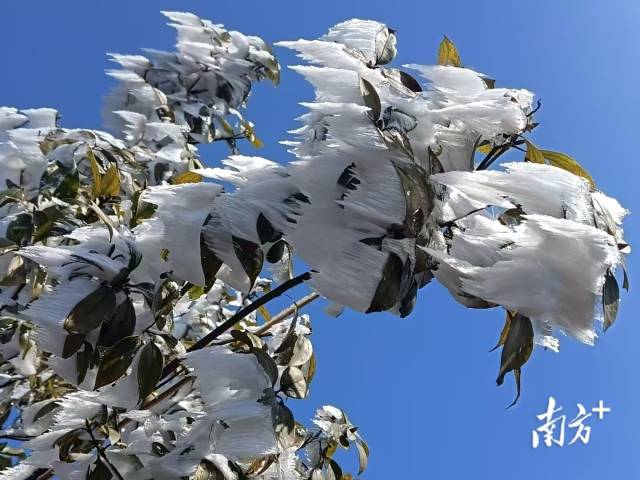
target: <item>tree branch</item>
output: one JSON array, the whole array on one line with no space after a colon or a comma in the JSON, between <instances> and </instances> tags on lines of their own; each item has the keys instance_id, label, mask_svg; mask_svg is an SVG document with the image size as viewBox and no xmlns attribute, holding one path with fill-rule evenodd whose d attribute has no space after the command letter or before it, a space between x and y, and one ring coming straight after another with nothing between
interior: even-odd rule
<instances>
[{"instance_id":1,"label":"tree branch","mask_svg":"<svg viewBox=\"0 0 640 480\"><path fill-rule=\"evenodd\" d=\"M288 280L273 290L267 293L237 312L230 318L214 329L198 341L186 350L189 352L195 351L205 347L211 342L238 323L247 316L271 300L278 297L290 289L303 283L311 278L310 272L306 272ZM175 359L164 368L161 380L165 378L177 369L180 363L179 359Z\"/></svg>"},{"instance_id":2,"label":"tree branch","mask_svg":"<svg viewBox=\"0 0 640 480\"><path fill-rule=\"evenodd\" d=\"M125 480L119 472L107 457L101 444L97 440L93 434L91 425L88 419L86 421L86 429L97 451L99 456L113 475L114 475L120 480Z\"/></svg>"}]
</instances>

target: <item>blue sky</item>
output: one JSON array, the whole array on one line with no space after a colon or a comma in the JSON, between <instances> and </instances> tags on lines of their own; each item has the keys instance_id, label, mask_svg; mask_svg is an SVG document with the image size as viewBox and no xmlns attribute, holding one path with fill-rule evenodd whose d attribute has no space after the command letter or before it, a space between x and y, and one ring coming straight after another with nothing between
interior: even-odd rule
<instances>
[{"instance_id":1,"label":"blue sky","mask_svg":"<svg viewBox=\"0 0 640 480\"><path fill-rule=\"evenodd\" d=\"M63 126L99 128L101 99L113 83L102 72L109 66L104 52L138 53L140 47L172 48L174 34L158 11L163 9L188 10L245 33L258 35L269 41L317 37L337 22L354 17L378 19L398 31L399 53L396 63L433 63L443 33L457 44L464 63L497 79L499 85L529 88L544 101L534 139L541 147L569 152L589 170L602 190L618 198L633 214L639 211L638 133L640 57L640 3L634 0L497 1L418 1L228 2L171 0L49 1L1 2L0 7L0 104L21 107L52 106L62 111ZM344 408L369 442L372 456L365 479L384 479L399 476L435 479L482 478L530 480L536 478L636 478L640 473L640 377L636 369L640 362L638 310L635 256L629 258L632 294L625 294L617 322L593 349L563 338L560 355L538 349L523 370L523 394L516 408L505 410L515 394L511 378L499 389L495 385L500 353L487 353L498 337L504 319L501 311L465 311L434 283L421 291L418 306L410 318L400 319L385 314L365 315L349 312L337 319L325 317L318 305L309 309L314 319L314 341L319 367L309 399L294 406L300 420L311 417L316 407L330 403ZM298 76L284 68L281 86L259 85L251 96L249 114L266 146L259 154L283 162L292 159L278 143L302 111L298 103L312 98L311 88ZM592 428L590 444L532 449L530 432L540 424L534 416L544 411L549 395L554 396L570 420L576 415L578 401L589 408L602 398L613 411L601 421L588 419ZM626 238L633 245L640 245L637 219L632 215L626 223ZM202 152L208 164L216 164L226 152L210 147ZM297 63L291 52L276 49L282 65ZM355 453L344 458L344 465L355 470Z\"/></svg>"}]
</instances>

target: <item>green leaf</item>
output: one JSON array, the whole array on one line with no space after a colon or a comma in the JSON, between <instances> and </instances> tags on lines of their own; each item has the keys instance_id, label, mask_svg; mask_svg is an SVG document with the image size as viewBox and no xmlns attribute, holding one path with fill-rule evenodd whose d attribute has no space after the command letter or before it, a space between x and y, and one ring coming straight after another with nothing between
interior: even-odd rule
<instances>
[{"instance_id":1,"label":"green leaf","mask_svg":"<svg viewBox=\"0 0 640 480\"><path fill-rule=\"evenodd\" d=\"M23 213L16 216L8 225L6 229L6 238L12 241L19 246L23 246L31 243L31 239L33 234L34 228L32 215L27 213Z\"/></svg>"},{"instance_id":2,"label":"green leaf","mask_svg":"<svg viewBox=\"0 0 640 480\"><path fill-rule=\"evenodd\" d=\"M439 46L437 62L440 65L448 65L457 67L461 67L462 65L459 53L456 47L452 41L448 37L444 36Z\"/></svg>"},{"instance_id":3,"label":"green leaf","mask_svg":"<svg viewBox=\"0 0 640 480\"><path fill-rule=\"evenodd\" d=\"M519 225L522 221L525 213L520 206L506 210L498 217L498 221L503 225L513 227Z\"/></svg>"},{"instance_id":4,"label":"green leaf","mask_svg":"<svg viewBox=\"0 0 640 480\"><path fill-rule=\"evenodd\" d=\"M211 287L215 281L217 273L223 263L207 245L203 231L200 235L200 250L201 264L205 281L205 286Z\"/></svg>"},{"instance_id":5,"label":"green leaf","mask_svg":"<svg viewBox=\"0 0 640 480\"><path fill-rule=\"evenodd\" d=\"M116 297L112 288L106 284L102 284L95 290L88 295L75 306L64 321L64 329L71 333L79 333L86 334L98 327L115 309Z\"/></svg>"},{"instance_id":6,"label":"green leaf","mask_svg":"<svg viewBox=\"0 0 640 480\"><path fill-rule=\"evenodd\" d=\"M341 468L337 462L332 458L328 458L329 468L327 469L326 476L327 480L343 480L343 473Z\"/></svg>"},{"instance_id":7,"label":"green leaf","mask_svg":"<svg viewBox=\"0 0 640 480\"><path fill-rule=\"evenodd\" d=\"M400 292L402 278L404 267L403 263L399 256L393 252L390 252L382 271L381 279L377 287L372 301L366 313L385 311L391 308L397 303Z\"/></svg>"},{"instance_id":8,"label":"green leaf","mask_svg":"<svg viewBox=\"0 0 640 480\"><path fill-rule=\"evenodd\" d=\"M626 268L624 266L622 267L623 273L623 287L628 293L629 289L629 280Z\"/></svg>"},{"instance_id":9,"label":"green leaf","mask_svg":"<svg viewBox=\"0 0 640 480\"><path fill-rule=\"evenodd\" d=\"M159 442L152 442L151 447L153 453L157 456L163 456L170 452L169 451L165 445Z\"/></svg>"},{"instance_id":10,"label":"green leaf","mask_svg":"<svg viewBox=\"0 0 640 480\"><path fill-rule=\"evenodd\" d=\"M96 346L109 347L113 345L123 338L133 335L136 323L136 317L135 310L130 298L126 297L124 301L115 308L112 315L107 315L101 327Z\"/></svg>"},{"instance_id":11,"label":"green leaf","mask_svg":"<svg viewBox=\"0 0 640 480\"><path fill-rule=\"evenodd\" d=\"M604 318L604 330L606 331L615 321L617 316L620 299L620 295L618 283L612 271L608 270L605 275L605 280L603 288L602 299Z\"/></svg>"},{"instance_id":12,"label":"green leaf","mask_svg":"<svg viewBox=\"0 0 640 480\"><path fill-rule=\"evenodd\" d=\"M141 400L147 397L154 389L161 377L164 366L164 359L160 350L155 343L151 341L145 345L141 353L138 369L138 384L139 396Z\"/></svg>"},{"instance_id":13,"label":"green leaf","mask_svg":"<svg viewBox=\"0 0 640 480\"><path fill-rule=\"evenodd\" d=\"M425 222L429 217L434 207L434 194L432 189L427 180L428 175L421 167L413 163L406 163L394 162L394 166L401 183L402 189L405 195L406 210L404 222L404 225L413 236L417 236L422 229Z\"/></svg>"},{"instance_id":14,"label":"green leaf","mask_svg":"<svg viewBox=\"0 0 640 480\"><path fill-rule=\"evenodd\" d=\"M201 286L194 285L188 290L187 294L190 300L196 300L202 296L205 292L204 288Z\"/></svg>"},{"instance_id":15,"label":"green leaf","mask_svg":"<svg viewBox=\"0 0 640 480\"><path fill-rule=\"evenodd\" d=\"M365 79L361 77L360 80L360 92L362 96L364 103L370 110L368 113L369 116L372 121L376 122L380 117L382 110L381 102L378 94L374 86L370 82Z\"/></svg>"},{"instance_id":16,"label":"green leaf","mask_svg":"<svg viewBox=\"0 0 640 480\"><path fill-rule=\"evenodd\" d=\"M36 423L36 422L50 413L54 411L59 407L60 407L60 403L57 401L52 401L48 403L37 412L33 418L32 423Z\"/></svg>"},{"instance_id":17,"label":"green leaf","mask_svg":"<svg viewBox=\"0 0 640 480\"><path fill-rule=\"evenodd\" d=\"M77 195L80 185L80 180L79 173L78 169L74 167L65 175L63 179L55 190L53 194L54 197L62 199L75 199Z\"/></svg>"},{"instance_id":18,"label":"green leaf","mask_svg":"<svg viewBox=\"0 0 640 480\"><path fill-rule=\"evenodd\" d=\"M264 215L261 211L258 217L256 223L256 228L259 240L261 244L277 242L282 236L282 233L276 230L268 219Z\"/></svg>"},{"instance_id":19,"label":"green leaf","mask_svg":"<svg viewBox=\"0 0 640 480\"><path fill-rule=\"evenodd\" d=\"M84 381L87 372L90 366L93 353L93 349L89 343L85 343L85 348L77 353L76 358L77 382L78 385Z\"/></svg>"},{"instance_id":20,"label":"green leaf","mask_svg":"<svg viewBox=\"0 0 640 480\"><path fill-rule=\"evenodd\" d=\"M108 350L102 358L99 365L95 383L94 389L98 389L114 382L124 375L129 367L135 355L139 345L139 337L135 336L129 336L121 340Z\"/></svg>"},{"instance_id":21,"label":"green leaf","mask_svg":"<svg viewBox=\"0 0 640 480\"><path fill-rule=\"evenodd\" d=\"M304 375L298 367L293 367L289 366L283 372L280 381L280 386L283 393L292 398L300 399L305 398L308 392L308 386Z\"/></svg>"},{"instance_id":22,"label":"green leaf","mask_svg":"<svg viewBox=\"0 0 640 480\"><path fill-rule=\"evenodd\" d=\"M263 251L258 244L232 235L232 242L235 254L241 265L248 277L250 282L249 291L251 289L262 268L264 257Z\"/></svg>"},{"instance_id":23,"label":"green leaf","mask_svg":"<svg viewBox=\"0 0 640 480\"><path fill-rule=\"evenodd\" d=\"M379 70L388 81L391 86L404 95L413 96L417 93L422 92L422 88L417 80L409 74L401 70L389 68L381 69Z\"/></svg>"},{"instance_id":24,"label":"green leaf","mask_svg":"<svg viewBox=\"0 0 640 480\"><path fill-rule=\"evenodd\" d=\"M63 348L62 357L65 359L69 358L75 354L79 350L83 344L85 339L85 334L71 333L66 336Z\"/></svg>"},{"instance_id":25,"label":"green leaf","mask_svg":"<svg viewBox=\"0 0 640 480\"><path fill-rule=\"evenodd\" d=\"M112 479L112 474L110 470L107 466L102 460L101 458L98 458L95 463L94 469L91 471L87 477L87 480L108 480Z\"/></svg>"}]
</instances>

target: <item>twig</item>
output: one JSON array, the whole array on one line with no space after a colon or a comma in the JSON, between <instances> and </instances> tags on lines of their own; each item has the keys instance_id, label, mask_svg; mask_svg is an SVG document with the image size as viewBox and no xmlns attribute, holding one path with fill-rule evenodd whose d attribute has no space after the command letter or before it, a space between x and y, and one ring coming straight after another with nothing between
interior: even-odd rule
<instances>
[{"instance_id":1,"label":"twig","mask_svg":"<svg viewBox=\"0 0 640 480\"><path fill-rule=\"evenodd\" d=\"M113 474L120 480L125 480L119 472L107 457L101 444L97 440L93 434L92 427L88 419L86 419L86 429L100 457L111 472Z\"/></svg>"},{"instance_id":2,"label":"twig","mask_svg":"<svg viewBox=\"0 0 640 480\"><path fill-rule=\"evenodd\" d=\"M189 352L195 351L203 348L250 314L271 300L278 297L287 291L296 286L311 278L310 272L306 272L288 280L273 290L267 293L237 312L230 318L214 329L186 350ZM179 359L175 359L164 368L161 379L163 379L175 371L180 363Z\"/></svg>"},{"instance_id":3,"label":"twig","mask_svg":"<svg viewBox=\"0 0 640 480\"><path fill-rule=\"evenodd\" d=\"M284 320L291 315L297 310L305 306L321 296L316 292L313 292L308 295L295 302L295 303L278 313L252 333L259 336L263 334L276 324Z\"/></svg>"},{"instance_id":4,"label":"twig","mask_svg":"<svg viewBox=\"0 0 640 480\"><path fill-rule=\"evenodd\" d=\"M166 399L169 398L180 390L186 384L193 381L195 378L187 376L157 396L146 402L142 405L141 409L150 409ZM131 418L124 418L117 426L117 430L120 431L127 425L131 422Z\"/></svg>"}]
</instances>

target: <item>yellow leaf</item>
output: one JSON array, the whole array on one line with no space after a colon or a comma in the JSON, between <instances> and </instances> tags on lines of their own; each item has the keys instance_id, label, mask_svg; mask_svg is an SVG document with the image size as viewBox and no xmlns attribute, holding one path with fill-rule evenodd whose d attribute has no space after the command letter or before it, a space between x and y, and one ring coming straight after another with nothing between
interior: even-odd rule
<instances>
[{"instance_id":1,"label":"yellow leaf","mask_svg":"<svg viewBox=\"0 0 640 480\"><path fill-rule=\"evenodd\" d=\"M197 183L202 182L203 178L200 174L190 171L185 171L173 177L172 183L175 185L180 184L193 183Z\"/></svg>"},{"instance_id":2,"label":"yellow leaf","mask_svg":"<svg viewBox=\"0 0 640 480\"><path fill-rule=\"evenodd\" d=\"M477 151L482 152L480 153L486 154L490 153L493 147L490 143L486 143L488 144L481 145L477 147Z\"/></svg>"},{"instance_id":3,"label":"yellow leaf","mask_svg":"<svg viewBox=\"0 0 640 480\"><path fill-rule=\"evenodd\" d=\"M253 126L249 122L245 121L241 124L243 125L246 137L255 148L262 148L264 145L262 141L256 136Z\"/></svg>"},{"instance_id":4,"label":"yellow leaf","mask_svg":"<svg viewBox=\"0 0 640 480\"><path fill-rule=\"evenodd\" d=\"M119 171L115 165L111 165L106 171L104 177L103 175L100 181L100 191L99 196L117 196L120 192L120 182Z\"/></svg>"},{"instance_id":5,"label":"yellow leaf","mask_svg":"<svg viewBox=\"0 0 640 480\"><path fill-rule=\"evenodd\" d=\"M545 159L549 164L570 172L587 180L592 190L596 187L593 179L587 171L574 159L568 155L558 152L546 150L540 150Z\"/></svg>"},{"instance_id":6,"label":"yellow leaf","mask_svg":"<svg viewBox=\"0 0 640 480\"><path fill-rule=\"evenodd\" d=\"M545 163L544 157L542 153L532 142L526 141L527 149L525 156L525 161L541 164Z\"/></svg>"},{"instance_id":7,"label":"yellow leaf","mask_svg":"<svg viewBox=\"0 0 640 480\"><path fill-rule=\"evenodd\" d=\"M504 345L510 329L512 320L512 313L508 311L507 310L507 314L506 318L505 323L501 332L498 342L495 347L490 350L490 352L496 350L499 346Z\"/></svg>"},{"instance_id":8,"label":"yellow leaf","mask_svg":"<svg viewBox=\"0 0 640 480\"><path fill-rule=\"evenodd\" d=\"M223 118L219 118L219 121L224 131L229 135L234 135L234 131L231 125Z\"/></svg>"},{"instance_id":9,"label":"yellow leaf","mask_svg":"<svg viewBox=\"0 0 640 480\"><path fill-rule=\"evenodd\" d=\"M87 158L89 159L90 163L93 180L92 192L94 197L98 197L101 190L101 180L102 176L95 156L90 149L87 152Z\"/></svg>"},{"instance_id":10,"label":"yellow leaf","mask_svg":"<svg viewBox=\"0 0 640 480\"><path fill-rule=\"evenodd\" d=\"M265 306L260 306L258 309L258 310L266 322L270 321L271 317L270 313L269 312Z\"/></svg>"},{"instance_id":11,"label":"yellow leaf","mask_svg":"<svg viewBox=\"0 0 640 480\"><path fill-rule=\"evenodd\" d=\"M440 44L438 52L438 65L449 65L457 67L461 67L462 65L460 57L457 49L451 40L444 36Z\"/></svg>"}]
</instances>

